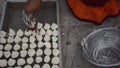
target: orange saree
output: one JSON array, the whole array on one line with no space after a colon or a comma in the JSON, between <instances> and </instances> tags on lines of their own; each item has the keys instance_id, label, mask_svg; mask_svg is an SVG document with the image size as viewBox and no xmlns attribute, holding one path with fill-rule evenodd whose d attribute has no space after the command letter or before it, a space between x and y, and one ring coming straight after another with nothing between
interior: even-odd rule
<instances>
[{"instance_id":1,"label":"orange saree","mask_svg":"<svg viewBox=\"0 0 120 68\"><path fill-rule=\"evenodd\" d=\"M103 0L105 1L101 0L66 0L67 2L67 3L75 16L81 20L87 21L97 24L102 24L102 23L107 17L111 16L115 16L119 14L120 12L120 8L118 3L117 0ZM91 2L93 3L90 3Z\"/></svg>"}]
</instances>

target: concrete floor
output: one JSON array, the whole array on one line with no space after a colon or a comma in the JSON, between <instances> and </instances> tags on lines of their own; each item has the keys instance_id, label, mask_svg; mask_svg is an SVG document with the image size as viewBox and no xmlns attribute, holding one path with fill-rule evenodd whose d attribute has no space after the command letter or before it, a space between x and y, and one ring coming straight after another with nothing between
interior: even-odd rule
<instances>
[{"instance_id":1,"label":"concrete floor","mask_svg":"<svg viewBox=\"0 0 120 68\"><path fill-rule=\"evenodd\" d=\"M66 0L59 0L60 2L60 23L62 35L62 40L61 38L62 44L62 54L63 68L104 68L102 67L98 67L91 64L87 61L86 61L82 55L81 50L81 44L80 44L82 39L84 38L82 37L85 37L91 32L96 29L105 27L109 27L111 26L113 27L120 26L120 15L116 17L110 17L104 21L105 22L101 25L97 26L91 23L86 22L78 20L77 18L73 16L73 15L69 9L65 1ZM120 68L120 66L116 67L111 67L114 68Z\"/></svg>"}]
</instances>

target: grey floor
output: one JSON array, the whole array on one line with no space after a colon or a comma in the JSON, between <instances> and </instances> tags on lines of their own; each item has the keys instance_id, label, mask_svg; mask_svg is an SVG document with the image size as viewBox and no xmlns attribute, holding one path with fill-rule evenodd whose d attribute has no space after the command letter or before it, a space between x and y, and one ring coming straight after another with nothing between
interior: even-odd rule
<instances>
[{"instance_id":1,"label":"grey floor","mask_svg":"<svg viewBox=\"0 0 120 68\"><path fill-rule=\"evenodd\" d=\"M77 18L73 16L73 15L69 9L65 1L66 0L59 0L60 2L60 23L62 35L62 40L61 38L62 44L62 54L63 68L101 68L103 67L98 67L91 64L87 61L84 58L81 53L81 44L80 44L82 39L84 38L82 37L85 37L91 32L96 29L102 28L105 27L113 27L120 26L120 15L116 17L109 17L109 18L105 20L103 24L98 26L99 25L94 25L94 24L78 20ZM116 67L111 67L114 68L120 68L120 66Z\"/></svg>"}]
</instances>

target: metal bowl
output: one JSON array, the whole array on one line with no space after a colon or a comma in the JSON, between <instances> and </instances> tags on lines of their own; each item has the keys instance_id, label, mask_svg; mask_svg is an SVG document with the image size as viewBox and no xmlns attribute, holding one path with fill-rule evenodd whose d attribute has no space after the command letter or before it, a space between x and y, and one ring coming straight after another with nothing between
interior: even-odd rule
<instances>
[{"instance_id":1,"label":"metal bowl","mask_svg":"<svg viewBox=\"0 0 120 68\"><path fill-rule=\"evenodd\" d=\"M85 38L83 39L82 44L82 53L85 58L91 63L97 66L105 67L109 67L116 66L120 65L120 29L118 28L108 27L110 28L103 28L96 30L90 34Z\"/></svg>"}]
</instances>

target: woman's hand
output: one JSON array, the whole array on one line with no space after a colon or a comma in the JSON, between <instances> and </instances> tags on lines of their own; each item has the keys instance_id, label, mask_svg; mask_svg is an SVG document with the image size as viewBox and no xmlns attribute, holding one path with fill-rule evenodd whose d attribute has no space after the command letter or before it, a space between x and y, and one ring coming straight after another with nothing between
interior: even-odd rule
<instances>
[{"instance_id":1,"label":"woman's hand","mask_svg":"<svg viewBox=\"0 0 120 68\"><path fill-rule=\"evenodd\" d=\"M33 12L34 16L37 16L39 13L39 11L41 7L41 0L27 0L29 1L25 4L24 9L26 14L32 14Z\"/></svg>"}]
</instances>

